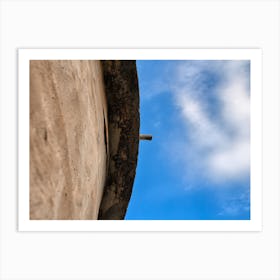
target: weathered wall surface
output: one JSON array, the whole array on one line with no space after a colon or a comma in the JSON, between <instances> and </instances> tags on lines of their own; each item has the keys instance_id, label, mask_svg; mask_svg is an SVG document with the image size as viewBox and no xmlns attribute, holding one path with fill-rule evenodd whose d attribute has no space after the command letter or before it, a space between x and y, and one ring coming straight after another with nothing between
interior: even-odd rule
<instances>
[{"instance_id":1,"label":"weathered wall surface","mask_svg":"<svg viewBox=\"0 0 280 280\"><path fill-rule=\"evenodd\" d=\"M100 61L30 61L30 219L97 219L106 177L109 151L108 145L107 116L106 96L104 90L102 69Z\"/></svg>"},{"instance_id":2,"label":"weathered wall surface","mask_svg":"<svg viewBox=\"0 0 280 280\"><path fill-rule=\"evenodd\" d=\"M132 192L136 171L138 153L140 120L139 107L139 94L137 73L136 66L136 61L132 60L127 61L123 60L102 61L105 89L108 102L109 145L110 149L109 169L98 218L101 219L124 219Z\"/></svg>"}]
</instances>

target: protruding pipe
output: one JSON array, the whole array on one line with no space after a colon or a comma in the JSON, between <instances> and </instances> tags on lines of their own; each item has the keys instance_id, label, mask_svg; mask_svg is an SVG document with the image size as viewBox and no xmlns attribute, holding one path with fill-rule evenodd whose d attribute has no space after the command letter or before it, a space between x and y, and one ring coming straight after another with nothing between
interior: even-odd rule
<instances>
[{"instance_id":1,"label":"protruding pipe","mask_svg":"<svg viewBox=\"0 0 280 280\"><path fill-rule=\"evenodd\" d=\"M152 140L152 135L144 134L140 134L140 135L139 139L142 140L150 140L148 141Z\"/></svg>"}]
</instances>

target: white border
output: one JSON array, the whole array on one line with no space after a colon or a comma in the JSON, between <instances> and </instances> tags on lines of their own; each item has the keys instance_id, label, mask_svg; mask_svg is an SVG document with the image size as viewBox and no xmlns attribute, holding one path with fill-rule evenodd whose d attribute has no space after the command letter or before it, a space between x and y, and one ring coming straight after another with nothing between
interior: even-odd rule
<instances>
[{"instance_id":1,"label":"white border","mask_svg":"<svg viewBox=\"0 0 280 280\"><path fill-rule=\"evenodd\" d=\"M19 80L18 87L19 111L18 115L19 133L18 147L19 153L19 175L18 180L19 184L18 189L19 194L18 217L18 230L21 231L261 231L262 229L262 81L261 49L18 49L18 74ZM133 221L129 220L121 221L111 221L77 220L70 221L58 220L29 220L29 61L38 59L51 60L75 59L82 60L96 59L100 60L113 59L148 59L193 60L251 60L251 66L251 183L251 219L239 221L194 220L176 221Z\"/></svg>"}]
</instances>

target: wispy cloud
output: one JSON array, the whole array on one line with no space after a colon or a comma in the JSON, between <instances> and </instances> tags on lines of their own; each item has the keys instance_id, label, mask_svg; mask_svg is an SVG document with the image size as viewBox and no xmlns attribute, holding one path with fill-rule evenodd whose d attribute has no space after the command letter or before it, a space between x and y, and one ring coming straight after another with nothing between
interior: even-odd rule
<instances>
[{"instance_id":1,"label":"wispy cloud","mask_svg":"<svg viewBox=\"0 0 280 280\"><path fill-rule=\"evenodd\" d=\"M199 172L203 171L205 177L219 184L227 180L240 180L249 175L250 167L250 104L249 81L249 66L248 61L186 61L179 63L176 68L172 86L171 86L175 101L180 111L182 120L186 128L188 140L184 150L186 160L193 158L197 159L192 168Z\"/></svg>"},{"instance_id":2,"label":"wispy cloud","mask_svg":"<svg viewBox=\"0 0 280 280\"><path fill-rule=\"evenodd\" d=\"M238 194L237 194L229 196L229 198L227 199L222 198L221 205L221 210L218 214L218 216L225 217L234 217L239 215L243 213L249 213L250 207L250 193L248 189Z\"/></svg>"},{"instance_id":3,"label":"wispy cloud","mask_svg":"<svg viewBox=\"0 0 280 280\"><path fill-rule=\"evenodd\" d=\"M153 134L153 141L144 147L140 153L146 161L139 171L145 171L141 178L141 189L147 198L154 197L153 207L161 204L168 214L173 210L186 218L227 219L250 219L250 61L215 61L211 60L195 61L168 61L138 61L138 73L140 78L141 108L141 130Z\"/></svg>"}]
</instances>

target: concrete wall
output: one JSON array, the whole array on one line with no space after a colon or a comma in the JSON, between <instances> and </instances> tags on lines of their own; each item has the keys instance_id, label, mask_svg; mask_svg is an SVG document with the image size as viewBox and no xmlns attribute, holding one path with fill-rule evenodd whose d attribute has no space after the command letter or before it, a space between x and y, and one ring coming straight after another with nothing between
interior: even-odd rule
<instances>
[{"instance_id":1,"label":"concrete wall","mask_svg":"<svg viewBox=\"0 0 280 280\"><path fill-rule=\"evenodd\" d=\"M70 61L30 61L30 219L97 219L106 178L109 152L108 143L108 133L107 106L101 63L97 61Z\"/></svg>"}]
</instances>

